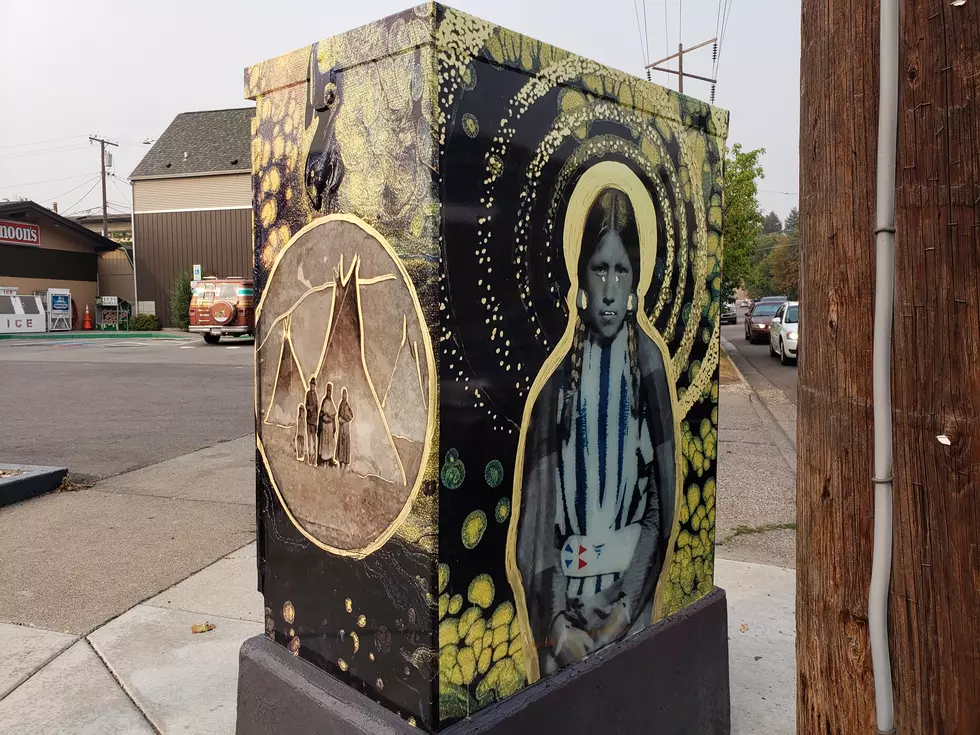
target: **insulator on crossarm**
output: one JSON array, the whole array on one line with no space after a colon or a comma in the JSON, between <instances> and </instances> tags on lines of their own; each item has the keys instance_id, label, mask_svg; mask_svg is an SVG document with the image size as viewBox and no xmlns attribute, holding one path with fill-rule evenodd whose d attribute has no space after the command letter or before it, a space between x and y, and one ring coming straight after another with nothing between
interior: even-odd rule
<instances>
[{"instance_id":1,"label":"insulator on crossarm","mask_svg":"<svg viewBox=\"0 0 980 735\"><path fill-rule=\"evenodd\" d=\"M647 69L646 72L647 81L650 82L652 82L651 72L650 69Z\"/></svg>"},{"instance_id":2,"label":"insulator on crossarm","mask_svg":"<svg viewBox=\"0 0 980 735\"><path fill-rule=\"evenodd\" d=\"M715 84L712 84L711 88L710 99L710 103L714 105L715 99Z\"/></svg>"},{"instance_id":3,"label":"insulator on crossarm","mask_svg":"<svg viewBox=\"0 0 980 735\"><path fill-rule=\"evenodd\" d=\"M712 62L717 61L718 51L718 44L716 41L713 45L712 60L714 61Z\"/></svg>"}]
</instances>

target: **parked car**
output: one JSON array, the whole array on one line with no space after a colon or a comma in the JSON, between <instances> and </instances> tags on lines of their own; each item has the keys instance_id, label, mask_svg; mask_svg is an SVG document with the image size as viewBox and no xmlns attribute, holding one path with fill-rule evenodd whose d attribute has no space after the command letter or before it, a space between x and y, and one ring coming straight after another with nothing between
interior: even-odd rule
<instances>
[{"instance_id":1,"label":"parked car","mask_svg":"<svg viewBox=\"0 0 980 735\"><path fill-rule=\"evenodd\" d=\"M722 324L737 324L737 315L736 308L734 303L728 303L724 305L721 315L720 322Z\"/></svg>"},{"instance_id":2,"label":"parked car","mask_svg":"<svg viewBox=\"0 0 980 735\"><path fill-rule=\"evenodd\" d=\"M254 336L255 323L253 281L235 277L222 278L208 277L194 283L189 311L189 328L191 332L200 333L208 344L217 344L222 336Z\"/></svg>"},{"instance_id":3,"label":"parked car","mask_svg":"<svg viewBox=\"0 0 980 735\"><path fill-rule=\"evenodd\" d=\"M752 301L748 299L743 299L740 304L741 307L746 308L750 308L752 305Z\"/></svg>"},{"instance_id":4,"label":"parked car","mask_svg":"<svg viewBox=\"0 0 980 735\"><path fill-rule=\"evenodd\" d=\"M782 364L786 365L796 361L798 353L799 325L799 302L785 302L779 309L773 317L769 328L770 356L779 357Z\"/></svg>"},{"instance_id":5,"label":"parked car","mask_svg":"<svg viewBox=\"0 0 980 735\"><path fill-rule=\"evenodd\" d=\"M788 298L785 296L767 296L760 299L757 303L784 303L788 301Z\"/></svg>"},{"instance_id":6,"label":"parked car","mask_svg":"<svg viewBox=\"0 0 980 735\"><path fill-rule=\"evenodd\" d=\"M753 343L767 340L772 318L781 307L781 303L764 303L760 301L753 307L751 312L746 317L744 321L745 325L745 340Z\"/></svg>"}]
</instances>

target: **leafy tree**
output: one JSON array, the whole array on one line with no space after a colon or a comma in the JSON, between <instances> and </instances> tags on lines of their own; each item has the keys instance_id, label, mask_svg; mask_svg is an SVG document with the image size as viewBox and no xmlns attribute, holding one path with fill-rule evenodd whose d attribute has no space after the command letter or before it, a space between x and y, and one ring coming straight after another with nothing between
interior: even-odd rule
<instances>
[{"instance_id":1,"label":"leafy tree","mask_svg":"<svg viewBox=\"0 0 980 735\"><path fill-rule=\"evenodd\" d=\"M741 144L735 143L726 158L723 214L723 268L721 292L723 303L731 300L735 291L745 280L752 268L752 256L755 250L756 240L762 229L763 217L759 209L757 198L757 180L765 176L759 160L766 150L744 151Z\"/></svg>"},{"instance_id":2,"label":"leafy tree","mask_svg":"<svg viewBox=\"0 0 980 735\"><path fill-rule=\"evenodd\" d=\"M779 216L774 211L770 211L770 213L765 216L762 229L763 234L777 234L782 232L783 226Z\"/></svg>"},{"instance_id":3,"label":"leafy tree","mask_svg":"<svg viewBox=\"0 0 980 735\"><path fill-rule=\"evenodd\" d=\"M791 232L798 232L799 222L799 211L795 206L787 216L784 226L784 231L788 233Z\"/></svg>"},{"instance_id":4,"label":"leafy tree","mask_svg":"<svg viewBox=\"0 0 980 735\"><path fill-rule=\"evenodd\" d=\"M175 278L172 287L170 297L170 319L172 326L178 329L185 330L189 327L189 308L192 294L191 283L191 273L185 270L178 273Z\"/></svg>"},{"instance_id":5,"label":"leafy tree","mask_svg":"<svg viewBox=\"0 0 980 735\"><path fill-rule=\"evenodd\" d=\"M800 260L798 235L795 233L782 237L780 242L768 256L770 272L772 276L773 286L778 293L786 295L789 299L794 300L798 299L799 293L799 270Z\"/></svg>"}]
</instances>

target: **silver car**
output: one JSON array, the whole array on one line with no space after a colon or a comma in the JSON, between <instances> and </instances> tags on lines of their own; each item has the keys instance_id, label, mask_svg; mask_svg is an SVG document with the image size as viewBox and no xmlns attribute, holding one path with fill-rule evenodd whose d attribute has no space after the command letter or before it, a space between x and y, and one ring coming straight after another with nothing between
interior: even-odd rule
<instances>
[{"instance_id":1,"label":"silver car","mask_svg":"<svg viewBox=\"0 0 980 735\"><path fill-rule=\"evenodd\" d=\"M770 356L779 357L783 365L795 363L798 355L799 335L799 302L787 302L782 305L772 319L769 330L770 350Z\"/></svg>"}]
</instances>

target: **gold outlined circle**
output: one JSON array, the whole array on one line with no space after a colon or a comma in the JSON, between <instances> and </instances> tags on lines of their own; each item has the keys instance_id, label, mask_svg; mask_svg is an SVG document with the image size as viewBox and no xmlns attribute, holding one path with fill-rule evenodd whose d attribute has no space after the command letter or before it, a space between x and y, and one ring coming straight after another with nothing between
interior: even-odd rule
<instances>
[{"instance_id":1,"label":"gold outlined circle","mask_svg":"<svg viewBox=\"0 0 980 735\"><path fill-rule=\"evenodd\" d=\"M257 334L265 337L262 330L258 328L264 303L278 268L288 250L303 236L315 228L334 222L346 222L357 226L382 246L394 264L412 299L421 333L428 374L427 421L418 474L402 509L394 519L370 544L358 549L342 549L323 542L307 531L291 511L280 489L273 473L259 432L256 432L256 443L271 485L286 515L290 521L304 537L323 550L339 556L361 559L382 547L398 529L409 515L422 484L430 458L435 431L437 404L437 378L434 352L423 310L413 283L399 256L384 236L370 225L353 214L332 214L314 220L295 233L277 254L268 275L261 299L256 307ZM256 347L254 361L254 408L258 426L262 410L259 404L259 347ZM382 420L387 422L382 413Z\"/></svg>"},{"instance_id":2,"label":"gold outlined circle","mask_svg":"<svg viewBox=\"0 0 980 735\"><path fill-rule=\"evenodd\" d=\"M571 348L578 311L576 296L578 289L578 264L586 218L591 207L602 191L613 188L622 192L629 198L634 210L640 243L640 274L637 290L638 299L641 304L651 285L657 250L657 221L655 207L648 191L637 175L625 164L614 161L602 161L587 169L575 186L567 206L563 238L563 247L570 284L567 300L569 315L565 332L538 372L525 402L513 477L512 508L506 547L506 572L515 600L522 638L522 645L528 682L532 684L541 677L536 645L531 631L522 577L517 565L516 550L520 513L528 427L535 402L549 380L567 356ZM662 616L664 584L668 577L679 527L678 504L682 496L680 428L680 411L676 394L676 379L667 346L644 312L639 308L636 315L637 324L661 351L671 402L675 449L675 496L672 526L665 557L655 589L651 624Z\"/></svg>"}]
</instances>

